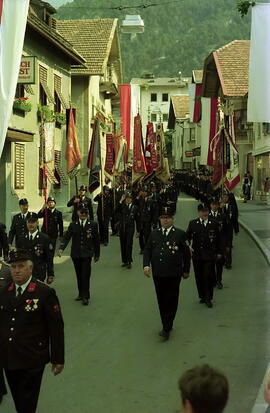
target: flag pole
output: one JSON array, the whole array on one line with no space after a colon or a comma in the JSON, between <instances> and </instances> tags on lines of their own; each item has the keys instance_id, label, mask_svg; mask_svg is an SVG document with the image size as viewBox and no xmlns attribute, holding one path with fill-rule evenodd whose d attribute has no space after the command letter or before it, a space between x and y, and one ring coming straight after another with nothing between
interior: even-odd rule
<instances>
[{"instance_id":1,"label":"flag pole","mask_svg":"<svg viewBox=\"0 0 270 413\"><path fill-rule=\"evenodd\" d=\"M42 144L41 149L42 147L42 152L41 157L43 166L42 170L43 174L42 178L43 182L43 190L44 202L46 205L47 201L47 189L46 172L45 153L45 142L44 123L44 119L42 111L41 113L41 130L42 140ZM46 207L45 206L44 215L44 220L45 232L48 233L48 211Z\"/></svg>"},{"instance_id":2,"label":"flag pole","mask_svg":"<svg viewBox=\"0 0 270 413\"><path fill-rule=\"evenodd\" d=\"M104 199L103 182L103 164L102 160L103 160L102 156L101 139L100 131L99 132L100 140L99 138L100 151L100 162L101 166L100 171L101 191L101 195L102 211L102 219L104 222ZM100 124L98 121L98 126L100 129Z\"/></svg>"}]
</instances>

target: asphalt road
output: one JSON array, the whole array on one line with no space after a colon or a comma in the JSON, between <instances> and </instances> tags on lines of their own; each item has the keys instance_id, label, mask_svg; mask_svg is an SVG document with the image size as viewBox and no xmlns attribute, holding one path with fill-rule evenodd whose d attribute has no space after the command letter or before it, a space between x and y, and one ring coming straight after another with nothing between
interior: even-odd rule
<instances>
[{"instance_id":1,"label":"asphalt road","mask_svg":"<svg viewBox=\"0 0 270 413\"><path fill-rule=\"evenodd\" d=\"M180 412L180 399L177 387L177 378L189 367L206 362L223 370L230 380L230 400L226 413L248 413L251 409L270 358L269 337L270 284L269 269L260 252L245 232L241 231L235 240L233 270L224 270L224 289L215 292L213 310L198 303L193 272L190 279L182 281L179 311L170 341L162 343L157 336L160 324L152 281L144 277L142 271L142 258L139 254L138 240L134 240L134 263L131 270L121 268L119 241L118 237L111 237L109 247L102 247L100 262L92 265L92 300L88 308L73 300L77 294L73 267L67 251L62 258L55 258L56 278L54 285L60 298L65 321L66 341L66 368L60 376L52 377L49 365L44 376L38 409L38 413L173 413ZM185 229L189 220L196 217L196 202L186 197L179 200L175 226ZM15 412L10 396L6 396L0 410L4 413Z\"/></svg>"}]
</instances>

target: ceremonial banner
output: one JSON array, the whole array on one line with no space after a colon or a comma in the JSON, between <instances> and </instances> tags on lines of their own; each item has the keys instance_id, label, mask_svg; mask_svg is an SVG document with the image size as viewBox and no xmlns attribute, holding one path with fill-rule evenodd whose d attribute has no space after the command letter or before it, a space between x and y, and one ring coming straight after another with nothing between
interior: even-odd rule
<instances>
[{"instance_id":1,"label":"ceremonial banner","mask_svg":"<svg viewBox=\"0 0 270 413\"><path fill-rule=\"evenodd\" d=\"M155 173L156 175L161 181L166 182L170 176L169 166L168 161L166 147L164 133L163 128L163 124L161 123L157 125L156 138L156 142L157 164L157 168L155 169Z\"/></svg>"},{"instance_id":2,"label":"ceremonial banner","mask_svg":"<svg viewBox=\"0 0 270 413\"><path fill-rule=\"evenodd\" d=\"M12 111L18 77L21 59L29 5L29 0L0 0L0 109L0 159L5 141L9 121Z\"/></svg>"},{"instance_id":3,"label":"ceremonial banner","mask_svg":"<svg viewBox=\"0 0 270 413\"><path fill-rule=\"evenodd\" d=\"M75 168L79 165L81 161L81 157L78 140L76 130L74 116L74 109L70 109L69 112L69 117L67 134L65 158L67 162L67 171L69 174L72 173Z\"/></svg>"},{"instance_id":4,"label":"ceremonial banner","mask_svg":"<svg viewBox=\"0 0 270 413\"><path fill-rule=\"evenodd\" d=\"M149 177L157 167L158 166L157 159L157 155L155 145L155 138L154 127L153 123L149 122L147 125L146 136L145 158L146 169L147 171L147 176L145 177Z\"/></svg>"},{"instance_id":5,"label":"ceremonial banner","mask_svg":"<svg viewBox=\"0 0 270 413\"><path fill-rule=\"evenodd\" d=\"M200 84L196 84L195 96L194 103L194 110L193 119L193 123L197 123L200 122L201 118L201 97L202 85Z\"/></svg>"},{"instance_id":6,"label":"ceremonial banner","mask_svg":"<svg viewBox=\"0 0 270 413\"><path fill-rule=\"evenodd\" d=\"M240 181L239 166L239 156L238 151L236 145L236 122L234 116L229 116L225 124L225 134L227 141L229 144L229 151L228 155L229 161L228 167L226 175L226 179L224 183L228 190L231 191L237 186Z\"/></svg>"},{"instance_id":7,"label":"ceremonial banner","mask_svg":"<svg viewBox=\"0 0 270 413\"><path fill-rule=\"evenodd\" d=\"M142 131L141 118L139 114L134 118L134 134L133 155L133 160L132 179L132 183L136 183L135 182L146 174L146 168L144 155L143 151L142 140Z\"/></svg>"},{"instance_id":8,"label":"ceremonial banner","mask_svg":"<svg viewBox=\"0 0 270 413\"><path fill-rule=\"evenodd\" d=\"M44 128L45 149L44 157L44 161L45 163L54 162L54 142L55 126L55 122L45 122L43 126Z\"/></svg>"},{"instance_id":9,"label":"ceremonial banner","mask_svg":"<svg viewBox=\"0 0 270 413\"><path fill-rule=\"evenodd\" d=\"M247 118L248 122L263 122L270 123L270 57L269 53L270 47L270 3L255 3L252 9L251 37L250 50L249 73L249 82L248 103Z\"/></svg>"},{"instance_id":10,"label":"ceremonial banner","mask_svg":"<svg viewBox=\"0 0 270 413\"><path fill-rule=\"evenodd\" d=\"M139 112L140 114L140 86L135 84L131 84L131 102L130 121L130 138L129 142L128 149L133 149L134 141L133 143L134 137L134 119Z\"/></svg>"},{"instance_id":11,"label":"ceremonial banner","mask_svg":"<svg viewBox=\"0 0 270 413\"><path fill-rule=\"evenodd\" d=\"M188 87L189 87L189 107L190 121L193 122L194 114L195 99L196 85L195 83L190 83Z\"/></svg>"},{"instance_id":12,"label":"ceremonial banner","mask_svg":"<svg viewBox=\"0 0 270 413\"><path fill-rule=\"evenodd\" d=\"M121 125L121 131L122 135L126 138L128 149L130 148L130 139L131 117L131 85L129 84L123 84L121 85L120 86L120 103Z\"/></svg>"},{"instance_id":13,"label":"ceremonial banner","mask_svg":"<svg viewBox=\"0 0 270 413\"><path fill-rule=\"evenodd\" d=\"M127 147L125 139L121 135L117 135L114 137L115 145L114 143L115 157L115 162L113 174L116 176L121 174L125 169L125 160L124 162L126 150Z\"/></svg>"},{"instance_id":14,"label":"ceremonial banner","mask_svg":"<svg viewBox=\"0 0 270 413\"><path fill-rule=\"evenodd\" d=\"M217 117L218 99L214 98L206 98L202 97L201 100L202 110L201 133L201 157L200 164L203 165L213 166L213 152L211 149L212 145L211 144L216 135L217 131Z\"/></svg>"},{"instance_id":15,"label":"ceremonial banner","mask_svg":"<svg viewBox=\"0 0 270 413\"><path fill-rule=\"evenodd\" d=\"M215 188L220 186L227 171L227 167L225 161L225 141L226 141L224 129L223 127L219 132L216 142L214 152L214 158L213 167L214 167L212 180L212 184Z\"/></svg>"},{"instance_id":16,"label":"ceremonial banner","mask_svg":"<svg viewBox=\"0 0 270 413\"><path fill-rule=\"evenodd\" d=\"M101 160L100 135L100 119L96 117L93 127L93 131L91 143L88 155L87 165L90 170L89 177L89 192L91 193L95 190L100 186L100 182Z\"/></svg>"},{"instance_id":17,"label":"ceremonial banner","mask_svg":"<svg viewBox=\"0 0 270 413\"><path fill-rule=\"evenodd\" d=\"M107 133L106 136L106 153L105 164L104 173L107 179L108 178L111 182L113 179L113 169L115 157L114 154L114 150L113 133Z\"/></svg>"}]
</instances>

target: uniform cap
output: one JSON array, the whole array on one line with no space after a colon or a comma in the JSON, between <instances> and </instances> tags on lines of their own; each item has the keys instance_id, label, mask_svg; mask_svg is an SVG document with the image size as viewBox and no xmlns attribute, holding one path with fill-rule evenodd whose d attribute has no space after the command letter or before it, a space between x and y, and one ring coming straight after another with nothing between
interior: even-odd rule
<instances>
[{"instance_id":1,"label":"uniform cap","mask_svg":"<svg viewBox=\"0 0 270 413\"><path fill-rule=\"evenodd\" d=\"M89 212L87 207L83 204L79 204L78 208L78 212L79 211L82 213L87 213L88 215L88 211Z\"/></svg>"},{"instance_id":2,"label":"uniform cap","mask_svg":"<svg viewBox=\"0 0 270 413\"><path fill-rule=\"evenodd\" d=\"M9 256L8 262L11 263L18 261L24 261L31 260L31 258L28 251L24 249L18 249L10 251Z\"/></svg>"},{"instance_id":3,"label":"uniform cap","mask_svg":"<svg viewBox=\"0 0 270 413\"><path fill-rule=\"evenodd\" d=\"M19 200L19 205L27 205L28 204L28 200L25 198Z\"/></svg>"},{"instance_id":4,"label":"uniform cap","mask_svg":"<svg viewBox=\"0 0 270 413\"><path fill-rule=\"evenodd\" d=\"M87 187L85 185L81 185L79 189L80 190L82 190L87 191Z\"/></svg>"},{"instance_id":5,"label":"uniform cap","mask_svg":"<svg viewBox=\"0 0 270 413\"><path fill-rule=\"evenodd\" d=\"M38 221L38 215L34 212L30 212L26 219L27 222L34 222Z\"/></svg>"},{"instance_id":6,"label":"uniform cap","mask_svg":"<svg viewBox=\"0 0 270 413\"><path fill-rule=\"evenodd\" d=\"M132 193L128 191L126 192L125 193L125 197L128 198L132 198Z\"/></svg>"},{"instance_id":7,"label":"uniform cap","mask_svg":"<svg viewBox=\"0 0 270 413\"><path fill-rule=\"evenodd\" d=\"M161 210L159 215L160 217L165 216L173 217L174 214L171 208L167 206L165 208L164 206Z\"/></svg>"},{"instance_id":8,"label":"uniform cap","mask_svg":"<svg viewBox=\"0 0 270 413\"><path fill-rule=\"evenodd\" d=\"M54 197L48 197L47 202L50 202L51 201L56 203L56 201Z\"/></svg>"},{"instance_id":9,"label":"uniform cap","mask_svg":"<svg viewBox=\"0 0 270 413\"><path fill-rule=\"evenodd\" d=\"M198 212L201 211L207 211L208 209L207 205L201 204L199 204L197 208Z\"/></svg>"}]
</instances>

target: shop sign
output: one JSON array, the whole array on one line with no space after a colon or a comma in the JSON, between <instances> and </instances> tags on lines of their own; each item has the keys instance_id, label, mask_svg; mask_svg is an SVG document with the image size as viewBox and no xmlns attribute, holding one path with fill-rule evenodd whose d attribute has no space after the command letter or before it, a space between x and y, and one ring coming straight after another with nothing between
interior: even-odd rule
<instances>
[{"instance_id":1,"label":"shop sign","mask_svg":"<svg viewBox=\"0 0 270 413\"><path fill-rule=\"evenodd\" d=\"M35 84L35 65L36 67L35 60L35 56L23 56L21 60L20 68L19 72L18 83L23 84Z\"/></svg>"}]
</instances>

